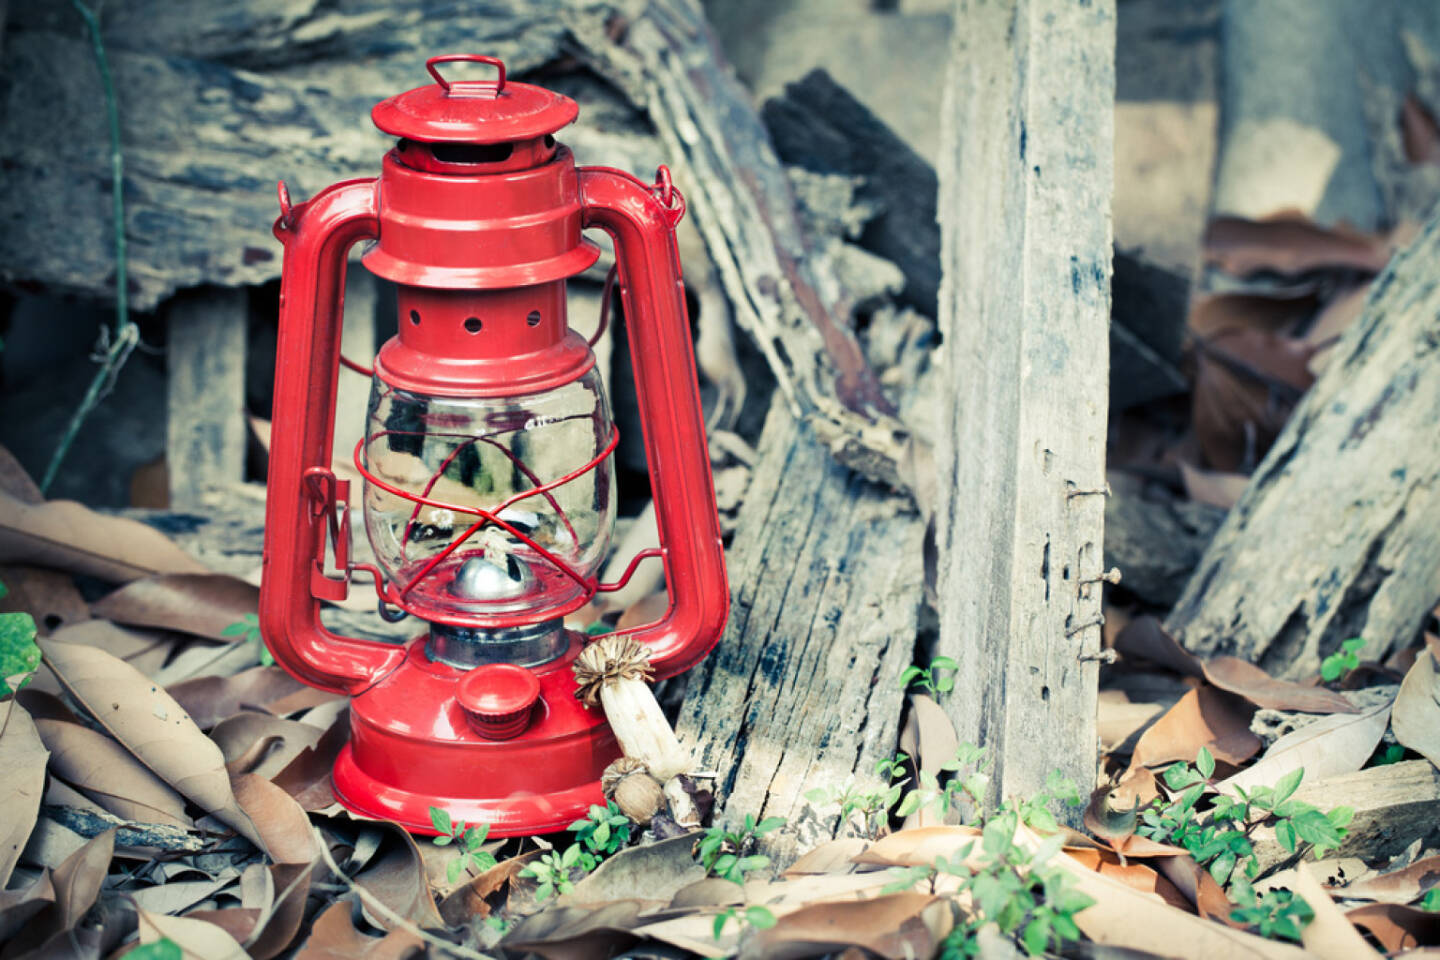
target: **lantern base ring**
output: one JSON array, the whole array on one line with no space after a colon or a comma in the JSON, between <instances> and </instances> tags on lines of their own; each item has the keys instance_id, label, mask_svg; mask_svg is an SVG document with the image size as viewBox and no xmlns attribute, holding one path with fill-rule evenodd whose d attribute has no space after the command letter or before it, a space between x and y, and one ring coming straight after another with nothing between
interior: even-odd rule
<instances>
[{"instance_id":1,"label":"lantern base ring","mask_svg":"<svg viewBox=\"0 0 1440 960\"><path fill-rule=\"evenodd\" d=\"M490 629L435 623L431 623L424 654L431 662L442 662L464 670L487 664L506 663L526 667L533 667L555 660L565 653L569 644L561 618L521 626Z\"/></svg>"}]
</instances>

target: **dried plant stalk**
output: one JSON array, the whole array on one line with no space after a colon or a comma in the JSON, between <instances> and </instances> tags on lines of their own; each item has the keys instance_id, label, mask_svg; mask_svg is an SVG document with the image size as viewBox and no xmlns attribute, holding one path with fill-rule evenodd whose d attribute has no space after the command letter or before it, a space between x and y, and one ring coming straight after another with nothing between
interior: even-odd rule
<instances>
[{"instance_id":1,"label":"dried plant stalk","mask_svg":"<svg viewBox=\"0 0 1440 960\"><path fill-rule=\"evenodd\" d=\"M649 649L629 636L613 635L601 639L587 647L575 661L574 670L579 687L576 694L587 706L601 705L626 757L640 761L661 784L689 768L690 758L679 742L646 681L649 674Z\"/></svg>"}]
</instances>

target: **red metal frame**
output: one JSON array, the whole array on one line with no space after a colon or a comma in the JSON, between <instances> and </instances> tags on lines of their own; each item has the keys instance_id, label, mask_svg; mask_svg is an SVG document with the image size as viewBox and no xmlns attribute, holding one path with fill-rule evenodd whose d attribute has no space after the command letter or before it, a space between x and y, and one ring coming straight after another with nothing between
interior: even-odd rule
<instances>
[{"instance_id":1,"label":"red metal frame","mask_svg":"<svg viewBox=\"0 0 1440 960\"><path fill-rule=\"evenodd\" d=\"M406 648L337 636L319 622L319 600L343 600L354 571L370 573L380 598L434 622L452 622L414 600L412 588L485 526L496 525L581 589L566 609L624 584L644 558L662 558L671 606L660 620L626 631L651 646L657 678L681 672L700 660L718 640L728 612L728 591L674 229L685 207L663 166L654 186L607 168L580 168L550 134L574 117L573 101L507 80L497 81L441 82L385 102L374 113L408 137L385 158L379 179L340 183L295 206L281 185L281 215L274 230L285 248L260 614L262 631L279 664L307 684L352 695L352 741L336 764L336 795L351 809L429 832L428 806L441 805L463 820L491 823L493 837L561 828L599 799L598 774L619 751L600 711L579 706L569 665L583 642L576 634L565 657L533 669L542 690L533 720L511 740L486 740L475 732L456 696L463 671L425 658L423 636ZM587 464L555 480L539 483L489 510L431 499L433 481L418 492L389 485L370 472L358 447L355 460L367 482L406 499L477 518L467 531L406 584L386 584L373 566L350 563L346 485L329 470L347 250L360 240L374 240L364 265L397 284L401 331L378 354L373 374L387 387L441 397L503 397L556 388L584 374L595 363L588 344L565 320L564 279L591 266L599 252L580 232L593 226L614 238L661 547L641 552L616 584L600 584L498 517L503 508L531 496L550 497L554 489L596 468L614 449L618 433ZM548 607L481 620L486 627L517 626L564 614ZM442 152L439 142L513 145L514 149L469 155ZM522 110L525 102L544 106L542 122ZM505 448L494 436L467 437ZM325 572L330 553L339 575Z\"/></svg>"}]
</instances>

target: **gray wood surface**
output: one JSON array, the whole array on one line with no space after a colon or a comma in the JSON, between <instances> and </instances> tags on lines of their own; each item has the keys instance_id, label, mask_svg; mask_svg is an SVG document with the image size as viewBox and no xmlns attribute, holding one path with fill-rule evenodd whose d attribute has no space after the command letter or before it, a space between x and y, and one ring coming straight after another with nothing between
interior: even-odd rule
<instances>
[{"instance_id":1,"label":"gray wood surface","mask_svg":"<svg viewBox=\"0 0 1440 960\"><path fill-rule=\"evenodd\" d=\"M1440 592L1440 449L1433 436L1440 406L1440 220L1432 219L1412 245L1397 255L1375 283L1361 317L1348 328L1318 381L1308 391L1210 544L1165 626L1189 649L1201 655L1232 654L1255 662L1274 674L1296 679L1317 672L1322 658L1352 636L1366 639L1361 659L1377 659L1412 642Z\"/></svg>"},{"instance_id":2,"label":"gray wood surface","mask_svg":"<svg viewBox=\"0 0 1440 960\"><path fill-rule=\"evenodd\" d=\"M218 490L244 481L246 434L244 411L245 366L248 301L245 289L203 288L173 297L166 306L168 391L167 463L171 508L178 511L201 511Z\"/></svg>"},{"instance_id":3,"label":"gray wood surface","mask_svg":"<svg viewBox=\"0 0 1440 960\"><path fill-rule=\"evenodd\" d=\"M936 651L960 662L955 690L942 700L962 740L984 745L995 762L991 800L1034 792L1057 767L1087 790L1095 780L1098 664L1090 659L1099 648L1104 500L1111 217L1115 9L1111 0L1082 4L1061 0L959 0L942 133L940 212L943 231L940 324L947 368L938 430L936 537L940 631Z\"/></svg>"},{"instance_id":4,"label":"gray wood surface","mask_svg":"<svg viewBox=\"0 0 1440 960\"><path fill-rule=\"evenodd\" d=\"M745 815L786 817L794 827L775 839L770 851L778 858L794 857L799 841L812 842L834 827L833 817L820 824L802 795L814 787L874 780L874 762L895 752L903 695L898 675L912 662L922 590L921 527L906 498L888 494L837 464L779 401L772 406L758 450L757 464L727 563L733 596L728 627L716 650L691 672L676 729L683 743L695 750L697 768L717 772L717 822L740 821Z\"/></svg>"}]
</instances>

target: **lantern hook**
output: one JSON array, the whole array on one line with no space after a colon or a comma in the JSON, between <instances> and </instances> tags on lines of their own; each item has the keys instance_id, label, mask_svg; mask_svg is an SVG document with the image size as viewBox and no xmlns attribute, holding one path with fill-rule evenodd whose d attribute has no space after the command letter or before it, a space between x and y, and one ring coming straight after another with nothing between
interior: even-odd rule
<instances>
[{"instance_id":1,"label":"lantern hook","mask_svg":"<svg viewBox=\"0 0 1440 960\"><path fill-rule=\"evenodd\" d=\"M491 99L498 97L503 91L506 83L506 69L504 63L499 58L475 54L448 54L429 58L426 63L427 69L446 96L465 97L475 97ZM439 72L438 65L452 62L471 62L488 64L495 67L498 73L497 79L493 81L449 81Z\"/></svg>"},{"instance_id":2,"label":"lantern hook","mask_svg":"<svg viewBox=\"0 0 1440 960\"><path fill-rule=\"evenodd\" d=\"M277 185L277 190L281 213L278 221L281 228L288 230L293 226L293 207L288 187L284 181L280 180Z\"/></svg>"}]
</instances>

